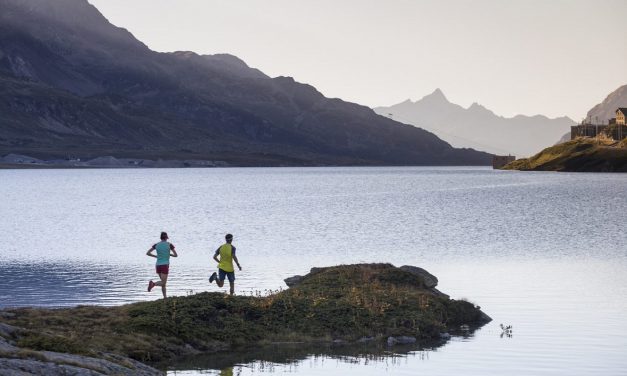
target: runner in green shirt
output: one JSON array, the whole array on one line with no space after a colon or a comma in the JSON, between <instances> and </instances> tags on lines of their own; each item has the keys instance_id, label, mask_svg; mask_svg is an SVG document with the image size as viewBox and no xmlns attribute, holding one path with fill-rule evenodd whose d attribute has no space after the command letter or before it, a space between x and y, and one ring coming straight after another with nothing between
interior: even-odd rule
<instances>
[{"instance_id":1,"label":"runner in green shirt","mask_svg":"<svg viewBox=\"0 0 627 376\"><path fill-rule=\"evenodd\" d=\"M212 283L215 279L218 287L222 287L224 284L225 277L228 278L230 286L230 295L234 295L234 286L235 276L233 264L234 260L241 272L242 269L236 256L236 248L232 245L233 235L228 234L225 236L226 242L215 251L213 258L218 264L218 275L215 271L210 277L208 282Z\"/></svg>"}]
</instances>

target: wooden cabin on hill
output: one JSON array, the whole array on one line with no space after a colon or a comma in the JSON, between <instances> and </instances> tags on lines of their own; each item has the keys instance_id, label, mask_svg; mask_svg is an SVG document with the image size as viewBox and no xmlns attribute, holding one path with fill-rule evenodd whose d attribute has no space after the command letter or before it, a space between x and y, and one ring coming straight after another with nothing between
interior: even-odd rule
<instances>
[{"instance_id":1,"label":"wooden cabin on hill","mask_svg":"<svg viewBox=\"0 0 627 376\"><path fill-rule=\"evenodd\" d=\"M627 108L618 108L616 111L616 117L615 117L617 126L618 125L624 125L627 123L625 123L627 115Z\"/></svg>"}]
</instances>

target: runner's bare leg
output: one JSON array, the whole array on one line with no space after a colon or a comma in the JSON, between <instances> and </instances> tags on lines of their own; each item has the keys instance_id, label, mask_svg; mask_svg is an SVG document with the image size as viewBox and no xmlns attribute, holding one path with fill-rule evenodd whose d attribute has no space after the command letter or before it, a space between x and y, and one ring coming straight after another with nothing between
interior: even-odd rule
<instances>
[{"instance_id":1,"label":"runner's bare leg","mask_svg":"<svg viewBox=\"0 0 627 376\"><path fill-rule=\"evenodd\" d=\"M161 286L162 290L163 297L166 298L166 286L168 275L169 274L159 273L158 274L160 278L160 280L161 281L155 282L155 286Z\"/></svg>"}]
</instances>

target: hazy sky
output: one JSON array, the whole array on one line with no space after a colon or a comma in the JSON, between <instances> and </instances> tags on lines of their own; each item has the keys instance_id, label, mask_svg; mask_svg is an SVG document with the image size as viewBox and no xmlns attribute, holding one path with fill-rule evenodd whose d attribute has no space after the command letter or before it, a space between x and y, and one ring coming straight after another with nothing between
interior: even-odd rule
<instances>
[{"instance_id":1,"label":"hazy sky","mask_svg":"<svg viewBox=\"0 0 627 376\"><path fill-rule=\"evenodd\" d=\"M311 84L328 97L337 97L369 106L390 105L409 98L416 100L438 88L442 89L450 101L466 106L476 101L503 116L543 114L553 117L566 115L579 121L590 108L618 87L627 83L627 0L432 0L309 0L89 0L114 24L126 28L152 49L158 51L190 50L201 54L232 53L271 76L292 76L298 81Z\"/></svg>"}]
</instances>

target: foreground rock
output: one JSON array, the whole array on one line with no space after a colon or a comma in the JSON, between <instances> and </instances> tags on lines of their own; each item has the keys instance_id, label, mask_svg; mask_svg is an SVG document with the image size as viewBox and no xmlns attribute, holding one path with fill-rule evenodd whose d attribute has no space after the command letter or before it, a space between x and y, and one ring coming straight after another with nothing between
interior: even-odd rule
<instances>
[{"instance_id":1,"label":"foreground rock","mask_svg":"<svg viewBox=\"0 0 627 376\"><path fill-rule=\"evenodd\" d=\"M74 375L78 376L87 375L136 375L143 376L162 375L163 372L132 359L115 354L100 353L97 357L93 357L48 351L38 351L22 348L17 346L26 330L0 323L0 375Z\"/></svg>"},{"instance_id":2,"label":"foreground rock","mask_svg":"<svg viewBox=\"0 0 627 376\"><path fill-rule=\"evenodd\" d=\"M7 339L6 345L34 351L38 355L25 360L51 362L63 366L76 366L68 362L79 361L89 369L99 369L123 375L125 370L110 370L107 361L126 367L126 358L144 362L157 362L200 353L262 345L274 342L302 342L357 343L365 340L404 344L426 339L441 339L442 334L461 325L479 326L491 319L471 302L453 300L436 290L437 279L422 268L410 267L397 268L389 264L358 264L313 269L309 274L292 280L292 288L267 296L230 296L219 293L206 293L115 307L79 307L67 309L13 309L0 312L0 335ZM16 356L7 356L6 367L14 366ZM135 363L127 363L138 371L142 369ZM71 358L65 359L61 353L71 354ZM122 361L115 361L112 354L119 356ZM16 352L8 348L2 354Z\"/></svg>"},{"instance_id":3,"label":"foreground rock","mask_svg":"<svg viewBox=\"0 0 627 376\"><path fill-rule=\"evenodd\" d=\"M573 140L550 147L527 159L520 159L510 163L502 168L506 170L541 171L599 172L627 172L627 139L620 142L605 139L581 138Z\"/></svg>"}]
</instances>

